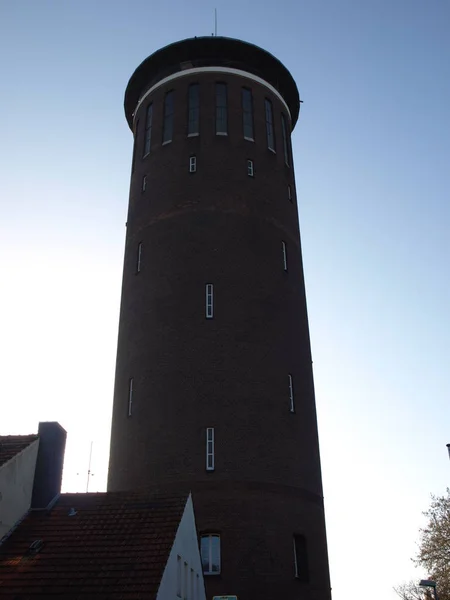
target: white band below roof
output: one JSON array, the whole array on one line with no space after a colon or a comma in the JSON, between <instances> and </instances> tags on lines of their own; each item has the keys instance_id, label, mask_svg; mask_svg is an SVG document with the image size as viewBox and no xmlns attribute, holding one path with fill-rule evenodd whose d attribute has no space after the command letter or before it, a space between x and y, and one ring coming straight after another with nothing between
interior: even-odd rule
<instances>
[{"instance_id":1,"label":"white band below roof","mask_svg":"<svg viewBox=\"0 0 450 600\"><path fill-rule=\"evenodd\" d=\"M182 77L202 73L223 73L241 76L256 82L266 87L281 101L287 112L290 120L292 120L289 108L281 94L270 84L263 79L249 72L238 69L225 67L212 66L210 67L200 67L183 70L172 74L159 81L146 92L139 100L133 113L133 125L138 110L145 99L159 87L169 82Z\"/></svg>"}]
</instances>

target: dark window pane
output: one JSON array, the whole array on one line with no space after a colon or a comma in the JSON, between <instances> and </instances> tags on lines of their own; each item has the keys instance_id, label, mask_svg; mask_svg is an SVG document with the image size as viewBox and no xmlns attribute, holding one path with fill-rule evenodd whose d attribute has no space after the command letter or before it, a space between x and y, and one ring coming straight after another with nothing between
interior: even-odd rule
<instances>
[{"instance_id":1,"label":"dark window pane","mask_svg":"<svg viewBox=\"0 0 450 600\"><path fill-rule=\"evenodd\" d=\"M201 539L201 557L203 572L209 572L209 536L203 536Z\"/></svg>"},{"instance_id":2,"label":"dark window pane","mask_svg":"<svg viewBox=\"0 0 450 600\"><path fill-rule=\"evenodd\" d=\"M165 97L164 112L163 135L163 143L166 142L172 141L173 135L173 128L174 106L174 92L172 91L167 92Z\"/></svg>"},{"instance_id":3,"label":"dark window pane","mask_svg":"<svg viewBox=\"0 0 450 600\"><path fill-rule=\"evenodd\" d=\"M301 535L294 535L295 568L295 574L297 578L301 581L306 583L309 582L309 571L307 549L306 540L305 536Z\"/></svg>"},{"instance_id":4,"label":"dark window pane","mask_svg":"<svg viewBox=\"0 0 450 600\"><path fill-rule=\"evenodd\" d=\"M283 140L283 144L284 156L286 165L290 165L289 157L288 144L288 138L286 120L284 114L281 114L282 134Z\"/></svg>"},{"instance_id":5,"label":"dark window pane","mask_svg":"<svg viewBox=\"0 0 450 600\"><path fill-rule=\"evenodd\" d=\"M153 109L153 105L151 103L147 108L145 127L144 143L143 156L145 156L150 152L151 144L152 122Z\"/></svg>"},{"instance_id":6,"label":"dark window pane","mask_svg":"<svg viewBox=\"0 0 450 600\"><path fill-rule=\"evenodd\" d=\"M216 134L227 134L227 87L225 83L216 83Z\"/></svg>"},{"instance_id":7,"label":"dark window pane","mask_svg":"<svg viewBox=\"0 0 450 600\"><path fill-rule=\"evenodd\" d=\"M199 134L199 84L192 84L189 86L188 99L188 134Z\"/></svg>"},{"instance_id":8,"label":"dark window pane","mask_svg":"<svg viewBox=\"0 0 450 600\"><path fill-rule=\"evenodd\" d=\"M276 150L275 145L275 140L273 122L273 109L271 101L265 98L265 108L266 126L267 140L268 148L274 151Z\"/></svg>"},{"instance_id":9,"label":"dark window pane","mask_svg":"<svg viewBox=\"0 0 450 600\"><path fill-rule=\"evenodd\" d=\"M253 115L252 92L244 87L242 90L243 123L243 132L245 138L253 139L254 134L253 129Z\"/></svg>"},{"instance_id":10,"label":"dark window pane","mask_svg":"<svg viewBox=\"0 0 450 600\"><path fill-rule=\"evenodd\" d=\"M220 573L220 538L217 534L211 537L211 571L215 573Z\"/></svg>"},{"instance_id":11,"label":"dark window pane","mask_svg":"<svg viewBox=\"0 0 450 600\"><path fill-rule=\"evenodd\" d=\"M135 130L134 141L133 149L132 162L132 173L134 173L136 156L136 149L138 140L139 124L139 119L136 124Z\"/></svg>"}]
</instances>

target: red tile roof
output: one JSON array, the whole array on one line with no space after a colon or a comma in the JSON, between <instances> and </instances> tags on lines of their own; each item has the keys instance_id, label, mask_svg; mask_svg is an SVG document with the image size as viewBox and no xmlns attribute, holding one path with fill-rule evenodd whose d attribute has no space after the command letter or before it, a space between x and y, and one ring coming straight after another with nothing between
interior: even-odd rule
<instances>
[{"instance_id":1,"label":"red tile roof","mask_svg":"<svg viewBox=\"0 0 450 600\"><path fill-rule=\"evenodd\" d=\"M38 439L38 434L32 434L30 435L18 435L0 436L0 467L22 451L33 442Z\"/></svg>"},{"instance_id":2,"label":"red tile roof","mask_svg":"<svg viewBox=\"0 0 450 600\"><path fill-rule=\"evenodd\" d=\"M164 496L114 492L94 494L63 494L50 511L32 511L0 548L0 599L7 600L63 599L68 600L126 600L155 599L161 579L187 500L186 496ZM37 540L42 540L42 547L36 552L30 551L30 545Z\"/></svg>"}]
</instances>

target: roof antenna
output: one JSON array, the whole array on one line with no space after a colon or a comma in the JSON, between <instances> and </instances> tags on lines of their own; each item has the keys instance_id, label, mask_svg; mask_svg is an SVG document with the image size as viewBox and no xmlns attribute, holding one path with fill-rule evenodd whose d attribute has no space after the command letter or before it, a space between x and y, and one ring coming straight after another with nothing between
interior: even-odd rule
<instances>
[{"instance_id":1,"label":"roof antenna","mask_svg":"<svg viewBox=\"0 0 450 600\"><path fill-rule=\"evenodd\" d=\"M213 9L215 10L215 23L214 34L212 35L217 36L217 8Z\"/></svg>"},{"instance_id":2,"label":"roof antenna","mask_svg":"<svg viewBox=\"0 0 450 600\"><path fill-rule=\"evenodd\" d=\"M88 467L87 476L86 493L88 493L89 483L90 477L94 475L95 474L91 473L91 463L92 453L93 441L91 441L90 450L89 463Z\"/></svg>"}]
</instances>

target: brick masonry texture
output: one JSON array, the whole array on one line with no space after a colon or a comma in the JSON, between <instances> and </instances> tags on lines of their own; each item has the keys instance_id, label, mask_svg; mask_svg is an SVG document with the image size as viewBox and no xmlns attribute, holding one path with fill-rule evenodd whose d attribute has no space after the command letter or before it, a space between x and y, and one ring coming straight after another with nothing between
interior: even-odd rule
<instances>
[{"instance_id":1,"label":"brick masonry texture","mask_svg":"<svg viewBox=\"0 0 450 600\"><path fill-rule=\"evenodd\" d=\"M305 290L293 166L285 165L282 141L281 114L289 121L285 106L266 86L236 74L202 72L180 77L156 89L140 106L134 120L139 123L129 201L117 358L109 478L109 490L137 490L156 485L164 489L192 490L198 531L221 533L222 574L206 578L208 595L238 594L239 599L307 598L329 600L330 593L317 426ZM294 576L293 533L306 535L309 555L310 584L300 583ZM215 136L215 82L228 84L228 136ZM187 137L187 99L189 83L200 83L200 136ZM241 92L243 85L253 91L255 142L243 138ZM176 94L173 142L162 146L163 98L170 89ZM264 101L267 97L273 102L276 154L267 148ZM151 153L142 159L146 107L154 102ZM206 427L215 427L215 471L206 471ZM205 283L214 284L214 319L205 319ZM295 413L290 412L288 373L293 377ZM128 385L133 377L133 412L128 418ZM197 156L197 173L189 174L189 156ZM137 244L142 244L140 273L136 273ZM288 271L283 268L282 241L287 247ZM254 160L254 177L247 176L248 159ZM288 200L288 184L292 189L293 202ZM147 177L146 191L142 192L143 175Z\"/></svg>"}]
</instances>

